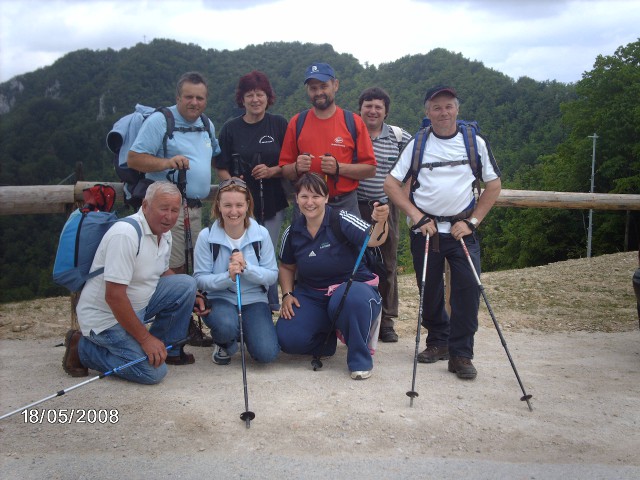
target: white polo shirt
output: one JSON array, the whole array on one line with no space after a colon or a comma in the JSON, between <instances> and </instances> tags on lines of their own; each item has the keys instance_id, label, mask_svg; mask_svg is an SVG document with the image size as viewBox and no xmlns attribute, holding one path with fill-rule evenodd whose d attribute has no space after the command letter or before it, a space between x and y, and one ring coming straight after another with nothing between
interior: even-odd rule
<instances>
[{"instance_id":1,"label":"white polo shirt","mask_svg":"<svg viewBox=\"0 0 640 480\"><path fill-rule=\"evenodd\" d=\"M171 231L163 234L158 244L156 235L152 233L141 208L137 213L130 216L141 225L142 235L138 255L138 236L134 227L126 222L117 222L107 231L98 248L90 272L104 266L105 272L89 280L83 288L77 308L78 319L83 335L88 335L92 331L97 334L115 325L117 321L105 299L106 281L127 285L127 295L136 313L147 306L157 286L160 276L168 269L172 242Z\"/></svg>"}]
</instances>

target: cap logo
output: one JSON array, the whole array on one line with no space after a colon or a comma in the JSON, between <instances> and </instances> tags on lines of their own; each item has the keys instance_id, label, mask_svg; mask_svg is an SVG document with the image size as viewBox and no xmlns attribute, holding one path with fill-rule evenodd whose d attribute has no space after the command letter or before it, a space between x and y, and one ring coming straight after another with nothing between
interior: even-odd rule
<instances>
[{"instance_id":1,"label":"cap logo","mask_svg":"<svg viewBox=\"0 0 640 480\"><path fill-rule=\"evenodd\" d=\"M316 72L318 72L318 67L314 65L311 67L311 71L315 73Z\"/></svg>"}]
</instances>

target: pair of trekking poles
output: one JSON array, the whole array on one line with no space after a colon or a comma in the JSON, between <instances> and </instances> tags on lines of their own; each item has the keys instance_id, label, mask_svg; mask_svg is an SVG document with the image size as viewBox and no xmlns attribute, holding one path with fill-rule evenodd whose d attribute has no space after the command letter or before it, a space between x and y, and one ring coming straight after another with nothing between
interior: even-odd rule
<instances>
[{"instance_id":1,"label":"pair of trekking poles","mask_svg":"<svg viewBox=\"0 0 640 480\"><path fill-rule=\"evenodd\" d=\"M533 395L527 394L510 353L503 335L487 297L484 287L481 282L466 245L463 238L460 238L460 242L487 308L513 370L523 395L520 400L526 402L530 411L533 411L530 401ZM430 239L430 235L427 232L425 242L424 257L421 276L421 283L419 305L419 311L417 324L412 383L411 390L406 392L406 395L410 397L410 405L412 408L414 398L419 396L415 389L417 362L420 340L421 325L422 319L427 266ZM419 230L414 230L415 233L419 233Z\"/></svg>"}]
</instances>

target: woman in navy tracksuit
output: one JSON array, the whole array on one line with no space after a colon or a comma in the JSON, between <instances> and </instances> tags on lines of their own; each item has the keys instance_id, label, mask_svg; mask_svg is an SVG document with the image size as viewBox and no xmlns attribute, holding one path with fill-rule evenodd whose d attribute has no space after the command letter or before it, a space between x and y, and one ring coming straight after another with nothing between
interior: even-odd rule
<instances>
[{"instance_id":1,"label":"woman in navy tracksuit","mask_svg":"<svg viewBox=\"0 0 640 480\"><path fill-rule=\"evenodd\" d=\"M203 319L212 332L215 344L212 359L218 365L230 364L230 358L238 349L238 341L240 334L237 306L237 278L240 278L243 327L243 336L250 354L257 362L266 363L273 361L278 355L279 347L267 297L267 288L276 281L278 272L274 249L268 231L251 217L253 213L253 199L244 181L238 178L231 178L220 183L218 193L212 207L212 215L216 220L212 226L201 231L196 242L194 275L199 289L206 292L212 307L211 313Z\"/></svg>"},{"instance_id":2,"label":"woman in navy tracksuit","mask_svg":"<svg viewBox=\"0 0 640 480\"><path fill-rule=\"evenodd\" d=\"M279 344L285 353L330 356L335 353L337 340L336 332L331 330L333 319L352 273L360 250L370 230L370 225L359 218L345 211L339 211L339 227L348 242L340 241L333 232L331 224L332 207L328 206L328 187L320 176L314 173L304 173L296 183L296 199L301 215L285 231L282 237L280 253L279 280L283 296L281 314L276 326ZM353 379L367 379L373 367L372 353L369 347L372 340L372 328L381 311L381 298L377 290L377 278L361 261L335 326L348 346L347 363ZM376 204L372 217L376 222L367 245L377 246L385 242L387 234L386 221L388 215L388 206Z\"/></svg>"}]
</instances>

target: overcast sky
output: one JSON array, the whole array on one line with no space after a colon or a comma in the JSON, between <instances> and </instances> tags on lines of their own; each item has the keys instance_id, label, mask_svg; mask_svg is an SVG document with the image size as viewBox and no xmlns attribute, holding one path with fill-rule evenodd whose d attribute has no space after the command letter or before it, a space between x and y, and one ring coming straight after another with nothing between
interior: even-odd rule
<instances>
[{"instance_id":1,"label":"overcast sky","mask_svg":"<svg viewBox=\"0 0 640 480\"><path fill-rule=\"evenodd\" d=\"M640 36L640 0L480 0L474 1L452 0L210 0L0 0L0 81L49 65L66 53L80 49L103 50L109 48L117 50L157 38L167 38L208 48L236 50L248 45L274 41L294 41L331 44L337 52L351 54L362 63L378 64L396 60L406 55L425 54L438 46L478 61L515 79L525 76L541 81L577 82L584 72L591 70L597 55L612 55L619 46L637 41Z\"/></svg>"}]
</instances>

